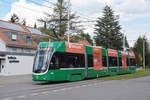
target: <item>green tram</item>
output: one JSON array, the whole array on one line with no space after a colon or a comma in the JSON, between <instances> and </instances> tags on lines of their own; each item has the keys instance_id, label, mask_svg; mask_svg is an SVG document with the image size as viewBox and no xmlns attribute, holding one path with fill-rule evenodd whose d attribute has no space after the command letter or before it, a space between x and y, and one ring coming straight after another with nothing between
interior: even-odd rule
<instances>
[{"instance_id":1,"label":"green tram","mask_svg":"<svg viewBox=\"0 0 150 100\"><path fill-rule=\"evenodd\" d=\"M109 76L121 74L133 73L136 71L135 58L134 54L133 52L129 52L119 51L111 49L106 49L101 47L95 46L89 46L81 44L75 43L70 43L62 41L58 41L56 42L43 42L39 43L37 52L34 60L33 71L32 77L34 81L76 81L85 79L90 78L94 78L104 76Z\"/></svg>"}]
</instances>

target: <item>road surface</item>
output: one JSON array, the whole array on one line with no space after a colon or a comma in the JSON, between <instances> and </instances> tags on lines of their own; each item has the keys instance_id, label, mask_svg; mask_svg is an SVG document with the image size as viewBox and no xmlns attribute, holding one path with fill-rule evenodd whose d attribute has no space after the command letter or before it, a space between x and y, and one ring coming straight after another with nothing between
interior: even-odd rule
<instances>
[{"instance_id":1,"label":"road surface","mask_svg":"<svg viewBox=\"0 0 150 100\"><path fill-rule=\"evenodd\" d=\"M133 79L123 80L113 80L105 81L93 79L75 82L65 82L49 83L33 82L31 78L31 75L26 75L25 76L21 76L1 77L0 75L0 100L150 100L150 76L142 77Z\"/></svg>"}]
</instances>

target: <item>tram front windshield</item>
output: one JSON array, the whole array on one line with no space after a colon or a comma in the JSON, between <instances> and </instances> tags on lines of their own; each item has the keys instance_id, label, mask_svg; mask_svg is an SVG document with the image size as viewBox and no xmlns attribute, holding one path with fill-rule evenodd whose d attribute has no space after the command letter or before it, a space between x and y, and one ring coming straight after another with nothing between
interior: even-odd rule
<instances>
[{"instance_id":1,"label":"tram front windshield","mask_svg":"<svg viewBox=\"0 0 150 100\"><path fill-rule=\"evenodd\" d=\"M52 55L53 49L54 48L40 48L36 53L35 60L34 58L33 72L36 73L44 73L48 68L48 64Z\"/></svg>"}]
</instances>

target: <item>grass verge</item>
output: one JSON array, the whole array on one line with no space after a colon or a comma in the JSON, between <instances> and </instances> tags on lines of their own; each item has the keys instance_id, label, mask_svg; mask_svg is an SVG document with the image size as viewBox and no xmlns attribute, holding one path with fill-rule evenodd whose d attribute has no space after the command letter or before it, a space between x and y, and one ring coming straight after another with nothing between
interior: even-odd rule
<instances>
[{"instance_id":1,"label":"grass verge","mask_svg":"<svg viewBox=\"0 0 150 100\"><path fill-rule=\"evenodd\" d=\"M120 80L127 79L140 77L150 75L150 68L146 69L137 70L135 73L131 74L118 75L114 76L102 77L98 78L98 80Z\"/></svg>"}]
</instances>

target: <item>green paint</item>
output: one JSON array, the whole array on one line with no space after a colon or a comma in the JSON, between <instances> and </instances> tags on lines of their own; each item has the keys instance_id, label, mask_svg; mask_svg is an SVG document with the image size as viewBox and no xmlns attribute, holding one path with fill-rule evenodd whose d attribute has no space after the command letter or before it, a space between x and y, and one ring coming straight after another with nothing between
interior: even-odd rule
<instances>
[{"instance_id":1,"label":"green paint","mask_svg":"<svg viewBox=\"0 0 150 100\"><path fill-rule=\"evenodd\" d=\"M106 55L107 51L105 48L100 49L102 50L102 56L106 56L107 54Z\"/></svg>"},{"instance_id":2,"label":"green paint","mask_svg":"<svg viewBox=\"0 0 150 100\"><path fill-rule=\"evenodd\" d=\"M88 54L94 55L93 54L93 47L91 46L86 46L87 55Z\"/></svg>"},{"instance_id":3,"label":"green paint","mask_svg":"<svg viewBox=\"0 0 150 100\"><path fill-rule=\"evenodd\" d=\"M122 57L121 51L118 51L118 57Z\"/></svg>"},{"instance_id":4,"label":"green paint","mask_svg":"<svg viewBox=\"0 0 150 100\"><path fill-rule=\"evenodd\" d=\"M76 81L85 79L85 68L83 68L75 69L77 68L71 69L68 68L64 69L49 70L47 73L39 75L33 74L32 77L34 81ZM134 66L128 66L128 68L124 69L121 68L123 67L106 67L101 70L94 70L93 67L87 69L88 74L86 78L93 78L105 76L111 76L121 74L134 73L136 71L136 67ZM44 47L52 47L54 48L54 52L52 53L59 52L66 52L66 46L64 41L57 41L55 42L41 42L38 46L39 48ZM86 53L89 54L93 55L93 47L89 46L86 46ZM103 48L102 49L102 56L107 56L107 49ZM118 51L118 56L122 58L121 53L122 52Z\"/></svg>"},{"instance_id":5,"label":"green paint","mask_svg":"<svg viewBox=\"0 0 150 100\"><path fill-rule=\"evenodd\" d=\"M72 69L56 70L51 70L46 73L42 75L32 75L34 81L76 81L85 79L84 75L85 71L86 70L82 68L80 69ZM86 78L93 78L105 76L112 76L117 75L130 73L134 73L136 71L136 67L131 66L126 69L118 68L120 67L109 68L109 70L105 69L101 70L95 70L92 68L88 68L88 77Z\"/></svg>"}]
</instances>

